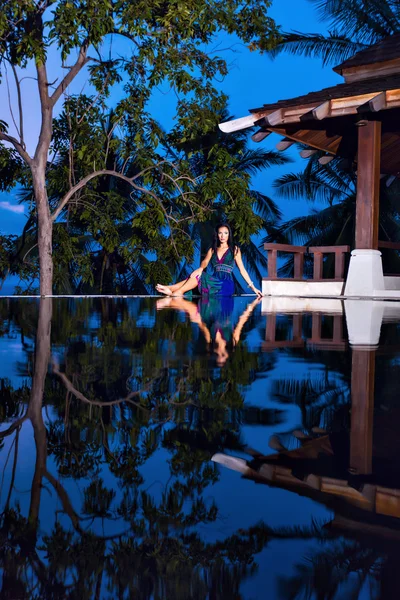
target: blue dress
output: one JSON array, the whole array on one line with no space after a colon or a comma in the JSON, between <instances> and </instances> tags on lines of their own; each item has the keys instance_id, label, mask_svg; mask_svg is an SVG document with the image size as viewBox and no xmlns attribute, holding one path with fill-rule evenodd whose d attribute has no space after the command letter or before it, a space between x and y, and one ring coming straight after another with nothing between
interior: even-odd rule
<instances>
[{"instance_id":1,"label":"blue dress","mask_svg":"<svg viewBox=\"0 0 400 600\"><path fill-rule=\"evenodd\" d=\"M219 260L216 251L214 251L209 264L209 269L211 266L211 273L202 273L201 277L198 278L198 285L200 293L203 295L230 296L234 294L235 289L233 275L232 275L235 263L234 255L231 249L229 247Z\"/></svg>"}]
</instances>

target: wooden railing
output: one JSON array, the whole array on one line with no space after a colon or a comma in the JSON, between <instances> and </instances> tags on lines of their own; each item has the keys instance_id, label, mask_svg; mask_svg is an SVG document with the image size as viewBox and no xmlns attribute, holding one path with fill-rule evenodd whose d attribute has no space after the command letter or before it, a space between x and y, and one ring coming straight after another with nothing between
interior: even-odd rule
<instances>
[{"instance_id":1,"label":"wooden railing","mask_svg":"<svg viewBox=\"0 0 400 600\"><path fill-rule=\"evenodd\" d=\"M263 248L267 251L268 257L268 280L277 280L277 264L278 252L286 253L290 253L294 255L294 277L289 279L295 281L303 281L304 259L304 255L307 253L314 255L314 261L313 276L312 280L317 281L323 280L323 258L325 254L335 254L335 266L334 281L344 281L345 254L350 252L350 247L346 245L340 246L327 246L313 247L297 246L286 244L265 243Z\"/></svg>"},{"instance_id":2,"label":"wooden railing","mask_svg":"<svg viewBox=\"0 0 400 600\"><path fill-rule=\"evenodd\" d=\"M278 279L277 274L277 262L278 252L289 253L294 254L294 280L301 280L303 277L304 255L307 251L307 248L303 246L296 246L285 244L265 243L263 248L267 250L268 260L268 279Z\"/></svg>"},{"instance_id":3,"label":"wooden railing","mask_svg":"<svg viewBox=\"0 0 400 600\"><path fill-rule=\"evenodd\" d=\"M391 250L400 251L400 244L399 242L395 242L379 240L378 243L378 248L381 249L386 249ZM400 277L399 273L388 273L384 271L384 275L390 277L396 277L396 278ZM383 266L385 269L385 261L383 261Z\"/></svg>"},{"instance_id":4,"label":"wooden railing","mask_svg":"<svg viewBox=\"0 0 400 600\"><path fill-rule=\"evenodd\" d=\"M344 273L345 261L344 263L345 254L350 252L350 246L322 246L318 247L309 247L308 252L314 255L314 259L313 280L319 280L323 279L323 259L324 255L333 253L335 256L335 263L334 280L339 281L344 280Z\"/></svg>"},{"instance_id":5,"label":"wooden railing","mask_svg":"<svg viewBox=\"0 0 400 600\"><path fill-rule=\"evenodd\" d=\"M387 249L400 250L400 244L399 242L383 241L378 241L378 248Z\"/></svg>"}]
</instances>

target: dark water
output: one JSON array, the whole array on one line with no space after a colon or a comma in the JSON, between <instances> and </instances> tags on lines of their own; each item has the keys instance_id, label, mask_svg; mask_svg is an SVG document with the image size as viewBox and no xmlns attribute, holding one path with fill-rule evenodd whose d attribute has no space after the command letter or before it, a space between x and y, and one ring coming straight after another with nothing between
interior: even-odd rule
<instances>
[{"instance_id":1,"label":"dark water","mask_svg":"<svg viewBox=\"0 0 400 600\"><path fill-rule=\"evenodd\" d=\"M400 329L395 320L382 324L379 348L349 346L344 313L263 313L261 304L245 297L206 304L183 300L115 299L0 300L0 598L109 599L340 599L399 598L400 585L400 502L399 423Z\"/></svg>"}]
</instances>

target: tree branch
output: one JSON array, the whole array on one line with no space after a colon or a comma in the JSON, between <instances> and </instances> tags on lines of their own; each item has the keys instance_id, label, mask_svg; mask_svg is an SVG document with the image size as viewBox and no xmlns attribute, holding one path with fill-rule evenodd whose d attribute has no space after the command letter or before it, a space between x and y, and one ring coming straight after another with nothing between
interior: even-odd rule
<instances>
[{"instance_id":1,"label":"tree branch","mask_svg":"<svg viewBox=\"0 0 400 600\"><path fill-rule=\"evenodd\" d=\"M12 144L15 148L19 154L26 163L27 165L31 166L32 162L32 159L18 140L12 136L9 135L3 132L0 132L0 140L6 141Z\"/></svg>"},{"instance_id":2,"label":"tree branch","mask_svg":"<svg viewBox=\"0 0 400 600\"><path fill-rule=\"evenodd\" d=\"M150 170L157 169L161 164L165 163L172 164L165 160L143 170L131 178L118 171L109 169L103 169L95 171L86 176L70 189L60 202L58 206L51 216L53 222L56 220L66 205L76 192L85 187L88 182L97 177L104 176L113 176L121 179L130 184L133 188L150 196L161 206L168 221L176 221L173 217L167 214L159 197L153 191L146 188L135 183L135 180L141 177ZM184 191L181 195L185 196Z\"/></svg>"},{"instance_id":3,"label":"tree branch","mask_svg":"<svg viewBox=\"0 0 400 600\"><path fill-rule=\"evenodd\" d=\"M124 402L130 403L147 412L149 411L139 403L132 400L133 397L138 396L144 391L147 391L148 385L142 390L130 392L125 398L121 398L113 401L103 401L92 400L83 395L80 391L76 389L66 375L59 370L59 366L55 360L53 359L52 363L53 371L62 381L67 390L74 396L85 403L101 407L111 406L120 404Z\"/></svg>"},{"instance_id":4,"label":"tree branch","mask_svg":"<svg viewBox=\"0 0 400 600\"><path fill-rule=\"evenodd\" d=\"M91 59L87 57L88 43L86 40L80 48L78 58L75 64L71 67L69 71L57 87L51 96L50 99L51 106L53 107L68 86L73 80L86 63Z\"/></svg>"},{"instance_id":5,"label":"tree branch","mask_svg":"<svg viewBox=\"0 0 400 600\"><path fill-rule=\"evenodd\" d=\"M12 423L8 429L6 430L0 431L0 439L4 438L10 435L23 424L24 421L28 419L28 415L26 412L25 415L24 415Z\"/></svg>"},{"instance_id":6,"label":"tree branch","mask_svg":"<svg viewBox=\"0 0 400 600\"><path fill-rule=\"evenodd\" d=\"M19 119L19 134L21 146L26 150L26 146L24 140L24 127L23 118L22 99L21 88L17 73L14 65L10 60L10 64L14 75L16 85L18 101Z\"/></svg>"}]
</instances>

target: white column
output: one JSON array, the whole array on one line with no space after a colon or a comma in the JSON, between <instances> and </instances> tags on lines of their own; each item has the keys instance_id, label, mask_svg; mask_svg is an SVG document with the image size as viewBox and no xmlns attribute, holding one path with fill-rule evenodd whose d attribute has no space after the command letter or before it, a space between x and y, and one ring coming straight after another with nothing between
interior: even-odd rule
<instances>
[{"instance_id":1,"label":"white column","mask_svg":"<svg viewBox=\"0 0 400 600\"><path fill-rule=\"evenodd\" d=\"M344 292L344 296L371 297L378 295L385 290L381 255L381 251L370 249L355 249L351 254L349 269Z\"/></svg>"}]
</instances>

